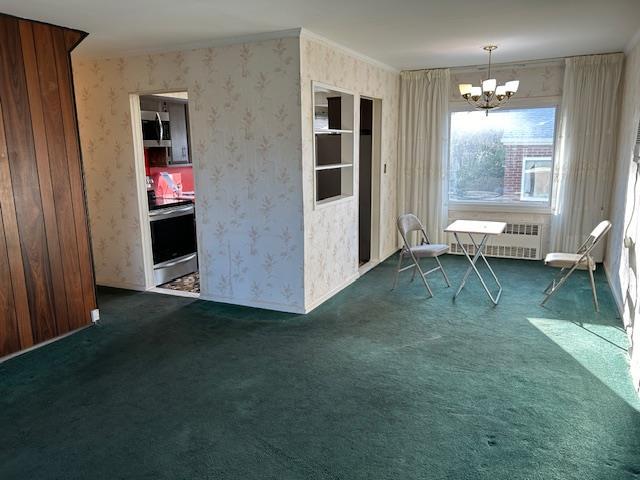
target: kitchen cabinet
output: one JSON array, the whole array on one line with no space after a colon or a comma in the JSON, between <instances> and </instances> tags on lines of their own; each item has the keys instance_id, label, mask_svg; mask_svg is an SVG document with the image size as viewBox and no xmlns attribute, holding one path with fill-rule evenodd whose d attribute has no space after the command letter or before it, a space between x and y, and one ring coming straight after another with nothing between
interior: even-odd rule
<instances>
[{"instance_id":1,"label":"kitchen cabinet","mask_svg":"<svg viewBox=\"0 0 640 480\"><path fill-rule=\"evenodd\" d=\"M188 108L186 103L170 101L172 102L166 102L166 107L169 114L171 129L171 138L172 144L171 149L171 153L169 161L170 164L187 164L191 163L190 158L188 135Z\"/></svg>"}]
</instances>

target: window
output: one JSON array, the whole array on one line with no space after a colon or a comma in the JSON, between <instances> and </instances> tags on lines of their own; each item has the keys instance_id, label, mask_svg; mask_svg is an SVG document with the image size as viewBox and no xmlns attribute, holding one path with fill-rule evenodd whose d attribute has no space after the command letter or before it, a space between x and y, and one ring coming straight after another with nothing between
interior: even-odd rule
<instances>
[{"instance_id":1,"label":"window","mask_svg":"<svg viewBox=\"0 0 640 480\"><path fill-rule=\"evenodd\" d=\"M555 129L556 107L524 108L492 111L487 117L482 111L451 112L449 172L449 200L454 203L459 202L505 203L530 205L534 203L549 204L552 187L553 157Z\"/></svg>"},{"instance_id":2,"label":"window","mask_svg":"<svg viewBox=\"0 0 640 480\"><path fill-rule=\"evenodd\" d=\"M552 175L552 162L551 157L523 157L522 173L521 200L526 201L547 201L549 197Z\"/></svg>"}]
</instances>

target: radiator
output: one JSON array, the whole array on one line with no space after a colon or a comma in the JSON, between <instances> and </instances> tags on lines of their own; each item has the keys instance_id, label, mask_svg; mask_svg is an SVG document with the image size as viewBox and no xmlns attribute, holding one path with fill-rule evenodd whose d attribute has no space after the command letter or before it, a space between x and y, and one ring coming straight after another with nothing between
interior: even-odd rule
<instances>
[{"instance_id":1,"label":"radiator","mask_svg":"<svg viewBox=\"0 0 640 480\"><path fill-rule=\"evenodd\" d=\"M542 258L541 246L543 225L539 224L523 223L517 224L513 223L509 223L506 227L505 231L502 235L489 237L485 248L485 256L537 260ZM456 241L454 235L450 233L449 235L450 253L463 255L463 252ZM467 252L471 255L475 254L475 248L465 233L459 236ZM481 240L481 235L473 235L474 238L477 243Z\"/></svg>"}]
</instances>

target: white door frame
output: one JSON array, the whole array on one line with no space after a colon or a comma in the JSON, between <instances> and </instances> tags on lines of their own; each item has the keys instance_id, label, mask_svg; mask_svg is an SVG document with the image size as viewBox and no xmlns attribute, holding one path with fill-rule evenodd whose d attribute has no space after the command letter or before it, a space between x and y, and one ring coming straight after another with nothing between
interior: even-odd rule
<instances>
[{"instance_id":1,"label":"white door frame","mask_svg":"<svg viewBox=\"0 0 640 480\"><path fill-rule=\"evenodd\" d=\"M363 95L359 97L373 101L372 139L371 200L371 247L370 260L359 268L360 275L365 273L380 263L382 257L381 246L381 232L382 220L381 215L382 169L383 169L381 149L382 123L382 99ZM359 176L360 168L358 168L358 196L360 180Z\"/></svg>"},{"instance_id":2,"label":"white door frame","mask_svg":"<svg viewBox=\"0 0 640 480\"><path fill-rule=\"evenodd\" d=\"M128 96L130 101L131 122L133 137L134 165L136 184L136 192L139 216L139 223L145 283L145 290L149 290L179 296L200 297L196 294L155 287L153 271L153 258L148 199L146 187L146 177L144 153L144 147L141 124L140 96L159 93L176 92L188 92L188 88L176 88L132 93ZM192 166L194 178L194 192L196 183L196 170L193 165L192 157ZM196 242L198 256L200 260L200 242Z\"/></svg>"}]
</instances>

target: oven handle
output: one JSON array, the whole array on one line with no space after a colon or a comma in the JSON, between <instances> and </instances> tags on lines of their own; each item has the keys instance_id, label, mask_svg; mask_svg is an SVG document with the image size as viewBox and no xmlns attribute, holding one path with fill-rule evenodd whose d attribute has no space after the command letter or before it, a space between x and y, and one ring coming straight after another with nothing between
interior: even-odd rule
<instances>
[{"instance_id":1,"label":"oven handle","mask_svg":"<svg viewBox=\"0 0 640 480\"><path fill-rule=\"evenodd\" d=\"M156 221L173 217L182 215L186 215L194 212L194 205L188 205L184 207L169 208L157 210L153 210L149 213L150 221Z\"/></svg>"},{"instance_id":2,"label":"oven handle","mask_svg":"<svg viewBox=\"0 0 640 480\"><path fill-rule=\"evenodd\" d=\"M167 268L175 266L193 260L197 255L197 253L194 253L174 261L170 262L163 262L162 264L154 266L157 268Z\"/></svg>"},{"instance_id":3,"label":"oven handle","mask_svg":"<svg viewBox=\"0 0 640 480\"><path fill-rule=\"evenodd\" d=\"M163 139L163 127L161 118L158 112L156 112L156 116L159 128L159 136L158 141L159 145L162 141Z\"/></svg>"}]
</instances>

